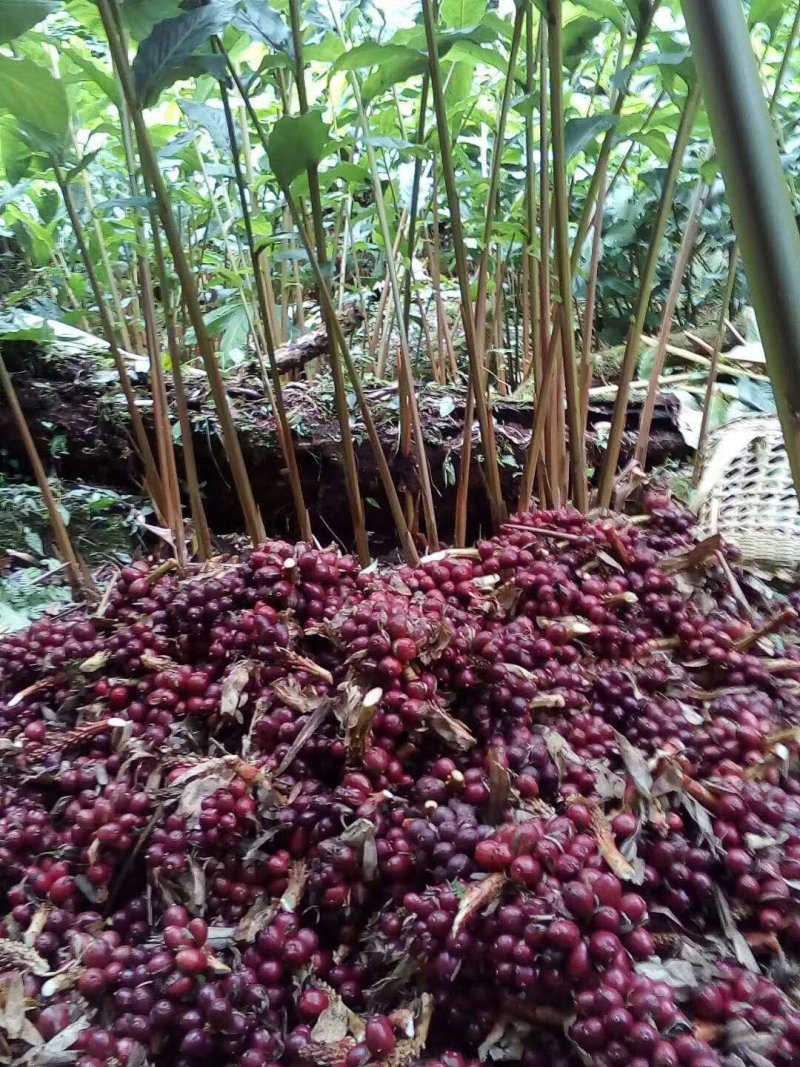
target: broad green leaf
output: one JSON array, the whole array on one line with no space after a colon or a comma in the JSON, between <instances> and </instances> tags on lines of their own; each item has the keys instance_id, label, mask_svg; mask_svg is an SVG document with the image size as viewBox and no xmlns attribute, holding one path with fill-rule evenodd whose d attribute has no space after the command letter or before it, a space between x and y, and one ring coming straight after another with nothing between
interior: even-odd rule
<instances>
[{"instance_id":1,"label":"broad green leaf","mask_svg":"<svg viewBox=\"0 0 800 1067\"><path fill-rule=\"evenodd\" d=\"M330 138L330 127L323 119L319 111L310 111L304 115L284 116L275 123L268 144L269 157L272 168L280 185L286 189L296 177L321 160L325 154Z\"/></svg>"},{"instance_id":2,"label":"broad green leaf","mask_svg":"<svg viewBox=\"0 0 800 1067\"><path fill-rule=\"evenodd\" d=\"M61 0L0 0L0 44L10 42L40 22L49 14L59 9Z\"/></svg>"},{"instance_id":3,"label":"broad green leaf","mask_svg":"<svg viewBox=\"0 0 800 1067\"><path fill-rule=\"evenodd\" d=\"M391 61L408 60L418 63L420 58L420 53L406 46L388 43L383 45L376 42L368 41L341 54L331 69L331 75L340 71L348 71L386 64Z\"/></svg>"},{"instance_id":4,"label":"broad green leaf","mask_svg":"<svg viewBox=\"0 0 800 1067\"><path fill-rule=\"evenodd\" d=\"M252 39L263 43L292 57L295 56L291 32L283 17L265 0L237 0L232 22L235 27L245 33Z\"/></svg>"},{"instance_id":5,"label":"broad green leaf","mask_svg":"<svg viewBox=\"0 0 800 1067\"><path fill-rule=\"evenodd\" d=\"M538 113L540 98L540 92L532 92L524 94L513 99L511 104L512 108L520 114L526 117Z\"/></svg>"},{"instance_id":6,"label":"broad green leaf","mask_svg":"<svg viewBox=\"0 0 800 1067\"><path fill-rule=\"evenodd\" d=\"M751 27L759 23L765 24L773 33L777 28L786 9L785 0L752 0L750 7L749 22Z\"/></svg>"},{"instance_id":7,"label":"broad green leaf","mask_svg":"<svg viewBox=\"0 0 800 1067\"><path fill-rule=\"evenodd\" d=\"M100 87L107 96L117 105L120 100L120 94L114 78L99 65L89 58L83 55L76 49L63 49L63 54L91 81Z\"/></svg>"},{"instance_id":8,"label":"broad green leaf","mask_svg":"<svg viewBox=\"0 0 800 1067\"><path fill-rule=\"evenodd\" d=\"M199 49L207 45L211 36L223 32L230 17L230 6L212 4L188 11L178 17L168 19L155 25L151 33L140 45L133 63L134 84L139 102L145 107L155 103L163 90L185 75L186 66Z\"/></svg>"},{"instance_id":9,"label":"broad green leaf","mask_svg":"<svg viewBox=\"0 0 800 1067\"><path fill-rule=\"evenodd\" d=\"M45 225L50 224L56 216L61 205L62 199L60 194L57 190L50 188L43 189L37 201L37 207L40 217Z\"/></svg>"},{"instance_id":10,"label":"broad green leaf","mask_svg":"<svg viewBox=\"0 0 800 1067\"><path fill-rule=\"evenodd\" d=\"M445 102L449 119L451 141L456 141L463 125L468 111L472 108L471 94L474 75L474 63L471 59L455 62L453 71L449 78L449 83L445 96Z\"/></svg>"},{"instance_id":11,"label":"broad green leaf","mask_svg":"<svg viewBox=\"0 0 800 1067\"><path fill-rule=\"evenodd\" d=\"M564 62L568 69L573 69L581 59L585 56L587 48L602 29L602 24L597 19L582 15L565 24L563 31L563 42Z\"/></svg>"},{"instance_id":12,"label":"broad green leaf","mask_svg":"<svg viewBox=\"0 0 800 1067\"><path fill-rule=\"evenodd\" d=\"M405 81L414 76L422 74L427 68L427 57L419 53L414 53L410 56L390 60L381 66L365 80L362 91L364 101L368 102L376 96L380 95L393 85Z\"/></svg>"},{"instance_id":13,"label":"broad green leaf","mask_svg":"<svg viewBox=\"0 0 800 1067\"><path fill-rule=\"evenodd\" d=\"M17 134L11 127L3 126L0 130L0 153L6 178L10 185L15 186L28 174L31 161L31 149Z\"/></svg>"},{"instance_id":14,"label":"broad green leaf","mask_svg":"<svg viewBox=\"0 0 800 1067\"><path fill-rule=\"evenodd\" d=\"M231 148L227 124L223 110L193 101L180 100L180 106L190 120L207 130L215 147L223 154L229 153ZM242 140L238 138L238 144Z\"/></svg>"},{"instance_id":15,"label":"broad green leaf","mask_svg":"<svg viewBox=\"0 0 800 1067\"><path fill-rule=\"evenodd\" d=\"M72 182L84 171L88 168L93 161L100 153L103 150L99 148L84 155L79 162L66 173L65 178L67 182Z\"/></svg>"},{"instance_id":16,"label":"broad green leaf","mask_svg":"<svg viewBox=\"0 0 800 1067\"><path fill-rule=\"evenodd\" d=\"M663 162L668 162L671 157L672 151L671 144L666 135L660 130L653 129L639 132L632 139L644 145Z\"/></svg>"},{"instance_id":17,"label":"broad green leaf","mask_svg":"<svg viewBox=\"0 0 800 1067\"><path fill-rule=\"evenodd\" d=\"M66 136L68 124L68 108L64 85L45 69L27 58L16 59L0 54L0 110L9 112L17 121L60 140Z\"/></svg>"},{"instance_id":18,"label":"broad green leaf","mask_svg":"<svg viewBox=\"0 0 800 1067\"><path fill-rule=\"evenodd\" d=\"M180 0L123 0L122 7L123 20L131 35L138 41L142 41L149 35L156 24L166 19L176 17L180 14L181 8Z\"/></svg>"},{"instance_id":19,"label":"broad green leaf","mask_svg":"<svg viewBox=\"0 0 800 1067\"><path fill-rule=\"evenodd\" d=\"M623 31L625 27L625 16L618 3L613 0L572 0L576 5L589 11L594 15L609 20L618 30Z\"/></svg>"},{"instance_id":20,"label":"broad green leaf","mask_svg":"<svg viewBox=\"0 0 800 1067\"><path fill-rule=\"evenodd\" d=\"M703 181L710 185L712 185L720 175L721 171L719 160L716 154L714 157L704 162L701 167L701 174Z\"/></svg>"},{"instance_id":21,"label":"broad green leaf","mask_svg":"<svg viewBox=\"0 0 800 1067\"><path fill-rule=\"evenodd\" d=\"M478 24L486 12L487 5L486 0L443 0L440 9L440 15L446 24L456 29L461 29Z\"/></svg>"},{"instance_id":22,"label":"broad green leaf","mask_svg":"<svg viewBox=\"0 0 800 1067\"><path fill-rule=\"evenodd\" d=\"M370 174L368 168L343 160L320 174L320 181L327 186L338 180L342 180L351 188L356 188L365 184L370 181Z\"/></svg>"},{"instance_id":23,"label":"broad green leaf","mask_svg":"<svg viewBox=\"0 0 800 1067\"><path fill-rule=\"evenodd\" d=\"M190 57L175 70L173 80L177 82L194 78L207 74L220 81L226 77L227 67L225 57L219 54L199 54Z\"/></svg>"},{"instance_id":24,"label":"broad green leaf","mask_svg":"<svg viewBox=\"0 0 800 1067\"><path fill-rule=\"evenodd\" d=\"M498 51L482 47L474 42L467 40L463 40L456 43L448 52L449 57L455 59L462 59L473 64L482 64L493 68L505 76L508 70L508 62Z\"/></svg>"},{"instance_id":25,"label":"broad green leaf","mask_svg":"<svg viewBox=\"0 0 800 1067\"><path fill-rule=\"evenodd\" d=\"M618 123L618 117L610 114L600 114L582 118L572 119L566 122L565 129L566 154L568 159L581 152L600 134L612 129Z\"/></svg>"}]
</instances>

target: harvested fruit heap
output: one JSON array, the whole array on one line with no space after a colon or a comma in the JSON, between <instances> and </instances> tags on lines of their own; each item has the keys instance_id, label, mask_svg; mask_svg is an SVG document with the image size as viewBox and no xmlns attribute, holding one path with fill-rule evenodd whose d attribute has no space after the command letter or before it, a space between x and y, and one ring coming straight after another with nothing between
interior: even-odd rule
<instances>
[{"instance_id":1,"label":"harvested fruit heap","mask_svg":"<svg viewBox=\"0 0 800 1067\"><path fill-rule=\"evenodd\" d=\"M791 606L781 600L745 602L726 549L713 539L696 544L689 516L651 490L637 519L540 511L513 519L495 539L408 565L366 570L334 549L270 542L241 561L218 561L181 578L164 566L125 568L97 612L43 622L0 643L0 1058L4 1061L174 1065L468 1067L488 1059L529 1067L580 1064L685 1067L800 1062L800 1010L794 992L800 954L800 779L793 768L800 735L800 660Z\"/></svg>"}]
</instances>

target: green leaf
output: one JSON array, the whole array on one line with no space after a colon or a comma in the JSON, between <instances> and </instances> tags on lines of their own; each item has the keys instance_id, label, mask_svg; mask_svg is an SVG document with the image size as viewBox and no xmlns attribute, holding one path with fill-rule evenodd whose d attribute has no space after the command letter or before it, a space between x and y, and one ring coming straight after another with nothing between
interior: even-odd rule
<instances>
[{"instance_id":1,"label":"green leaf","mask_svg":"<svg viewBox=\"0 0 800 1067\"><path fill-rule=\"evenodd\" d=\"M576 5L585 9L595 15L608 20L620 31L624 31L625 25L625 17L618 4L612 0L572 0Z\"/></svg>"},{"instance_id":2,"label":"green leaf","mask_svg":"<svg viewBox=\"0 0 800 1067\"><path fill-rule=\"evenodd\" d=\"M440 10L440 14L444 22L453 28L460 29L478 24L486 12L487 5L486 0L443 0Z\"/></svg>"},{"instance_id":3,"label":"green leaf","mask_svg":"<svg viewBox=\"0 0 800 1067\"><path fill-rule=\"evenodd\" d=\"M61 205L62 200L60 194L57 190L50 188L43 189L37 202L37 207L41 219L46 225L52 222L56 215Z\"/></svg>"},{"instance_id":4,"label":"green leaf","mask_svg":"<svg viewBox=\"0 0 800 1067\"><path fill-rule=\"evenodd\" d=\"M671 157L672 151L670 141L662 131L653 129L639 132L632 139L644 145L659 159L663 162L668 162Z\"/></svg>"},{"instance_id":5,"label":"green leaf","mask_svg":"<svg viewBox=\"0 0 800 1067\"><path fill-rule=\"evenodd\" d=\"M16 133L12 128L3 126L0 130L0 154L5 172L6 179L12 186L16 186L29 172L32 154L30 148Z\"/></svg>"},{"instance_id":6,"label":"green leaf","mask_svg":"<svg viewBox=\"0 0 800 1067\"><path fill-rule=\"evenodd\" d=\"M267 0L237 0L235 13L232 20L235 27L245 33L252 39L263 43L294 58L294 50L291 32L282 16L271 7Z\"/></svg>"},{"instance_id":7,"label":"green leaf","mask_svg":"<svg viewBox=\"0 0 800 1067\"><path fill-rule=\"evenodd\" d=\"M398 60L411 60L417 63L421 57L419 52L402 45L384 44L368 41L341 54L331 69L331 75L339 72L366 68Z\"/></svg>"},{"instance_id":8,"label":"green leaf","mask_svg":"<svg viewBox=\"0 0 800 1067\"><path fill-rule=\"evenodd\" d=\"M427 68L428 63L427 57L421 54L412 52L410 56L393 59L380 65L378 69L366 79L363 85L362 92L365 103L380 95L393 85L398 83L407 81L411 77L423 74Z\"/></svg>"},{"instance_id":9,"label":"green leaf","mask_svg":"<svg viewBox=\"0 0 800 1067\"><path fill-rule=\"evenodd\" d=\"M752 0L750 7L749 22L751 28L759 23L765 24L773 33L777 28L786 9L785 0Z\"/></svg>"},{"instance_id":10,"label":"green leaf","mask_svg":"<svg viewBox=\"0 0 800 1067\"><path fill-rule=\"evenodd\" d=\"M600 133L604 133L616 126L619 117L611 114L599 114L583 118L572 119L566 122L565 129L566 155L568 159L584 150Z\"/></svg>"},{"instance_id":11,"label":"green leaf","mask_svg":"<svg viewBox=\"0 0 800 1067\"><path fill-rule=\"evenodd\" d=\"M269 157L272 168L280 185L286 189L297 176L322 159L330 139L330 127L323 119L319 111L310 111L304 115L284 116L275 123L268 144Z\"/></svg>"},{"instance_id":12,"label":"green leaf","mask_svg":"<svg viewBox=\"0 0 800 1067\"><path fill-rule=\"evenodd\" d=\"M602 29L602 23L596 19L588 16L579 16L564 25L563 38L564 62L568 69L573 69L581 58L585 56L587 48Z\"/></svg>"},{"instance_id":13,"label":"green leaf","mask_svg":"<svg viewBox=\"0 0 800 1067\"><path fill-rule=\"evenodd\" d=\"M19 121L61 140L66 136L68 124L68 106L63 82L55 78L46 70L27 58L16 59L0 54L0 110L7 111Z\"/></svg>"},{"instance_id":14,"label":"green leaf","mask_svg":"<svg viewBox=\"0 0 800 1067\"><path fill-rule=\"evenodd\" d=\"M223 154L229 153L231 149L226 118L223 110L193 101L180 100L180 107L191 121L207 130L215 147Z\"/></svg>"},{"instance_id":15,"label":"green leaf","mask_svg":"<svg viewBox=\"0 0 800 1067\"><path fill-rule=\"evenodd\" d=\"M156 24L166 19L179 16L181 9L180 0L123 0L122 9L122 17L127 28L136 41L142 41L149 35Z\"/></svg>"},{"instance_id":16,"label":"green leaf","mask_svg":"<svg viewBox=\"0 0 800 1067\"><path fill-rule=\"evenodd\" d=\"M222 82L226 78L227 68L225 57L219 54L199 54L190 57L174 71L174 82L187 80L207 74Z\"/></svg>"},{"instance_id":17,"label":"green leaf","mask_svg":"<svg viewBox=\"0 0 800 1067\"><path fill-rule=\"evenodd\" d=\"M81 157L79 162L66 173L65 178L67 182L72 182L87 168L100 153L103 149L99 148Z\"/></svg>"},{"instance_id":18,"label":"green leaf","mask_svg":"<svg viewBox=\"0 0 800 1067\"><path fill-rule=\"evenodd\" d=\"M150 106L156 102L161 92L180 78L185 77L187 66L196 51L207 44L210 37L223 31L230 17L230 7L210 4L156 24L147 38L141 43L133 63L134 83L137 97L142 106Z\"/></svg>"},{"instance_id":19,"label":"green leaf","mask_svg":"<svg viewBox=\"0 0 800 1067\"><path fill-rule=\"evenodd\" d=\"M39 23L51 13L59 9L61 0L0 0L0 44L8 43Z\"/></svg>"},{"instance_id":20,"label":"green leaf","mask_svg":"<svg viewBox=\"0 0 800 1067\"><path fill-rule=\"evenodd\" d=\"M64 54L90 81L99 86L108 97L117 105L120 101L120 94L114 78L101 67L75 49L64 49Z\"/></svg>"}]
</instances>

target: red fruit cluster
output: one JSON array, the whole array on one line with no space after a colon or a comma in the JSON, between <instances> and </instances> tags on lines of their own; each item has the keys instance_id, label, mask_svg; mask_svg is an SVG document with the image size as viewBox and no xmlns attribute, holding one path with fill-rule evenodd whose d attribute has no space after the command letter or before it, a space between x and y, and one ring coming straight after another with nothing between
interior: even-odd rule
<instances>
[{"instance_id":1,"label":"red fruit cluster","mask_svg":"<svg viewBox=\"0 0 800 1067\"><path fill-rule=\"evenodd\" d=\"M474 549L444 550L419 563L364 570L337 550L271 541L242 559L178 571L144 563L124 568L97 618L79 610L0 641L0 991L25 1011L7 1037L12 1057L68 1058L82 1067L144 1063L167 1067L237 1063L247 1067L471 1067L496 1060L520 1067L706 1066L745 1062L750 1052L779 1067L798 1061L800 1032L790 988L800 949L799 654L791 611L752 597L748 617L717 556L695 546L690 516L651 492L637 521L546 510L517 517Z\"/></svg>"}]
</instances>

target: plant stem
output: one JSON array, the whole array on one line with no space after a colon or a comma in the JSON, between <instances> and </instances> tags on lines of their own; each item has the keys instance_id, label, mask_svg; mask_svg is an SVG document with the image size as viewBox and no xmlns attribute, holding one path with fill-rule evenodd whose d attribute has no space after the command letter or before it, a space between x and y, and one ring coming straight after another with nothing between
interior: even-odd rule
<instances>
[{"instance_id":1,"label":"plant stem","mask_svg":"<svg viewBox=\"0 0 800 1067\"><path fill-rule=\"evenodd\" d=\"M151 185L190 319L196 335L198 348L205 368L220 424L223 443L231 469L248 534L256 545L265 539L264 526L256 504L224 384L211 339L202 313L192 269L183 246L183 240L172 210L169 194L160 171L145 122L136 97L129 62L118 33L115 15L117 0L98 0L101 16L114 63L136 132L142 169Z\"/></svg>"},{"instance_id":2,"label":"plant stem","mask_svg":"<svg viewBox=\"0 0 800 1067\"><path fill-rule=\"evenodd\" d=\"M610 507L626 419L629 390L638 358L639 349L656 274L657 265L678 178L700 100L700 86L694 85L689 90L674 143L655 222L652 232L645 262L641 275L633 322L629 331L618 384L618 391L613 413L611 428L601 470L598 497L599 507Z\"/></svg>"},{"instance_id":3,"label":"plant stem","mask_svg":"<svg viewBox=\"0 0 800 1067\"><path fill-rule=\"evenodd\" d=\"M480 360L470 299L470 285L460 206L452 155L447 113L438 55L432 0L422 0L422 4L428 50L430 76L439 136L441 163L450 210L451 228L461 295L461 311L470 366L471 386L476 405L484 456L485 474L493 524L498 528L506 518L506 509L502 494L493 422L489 408L484 369Z\"/></svg>"},{"instance_id":4,"label":"plant stem","mask_svg":"<svg viewBox=\"0 0 800 1067\"><path fill-rule=\"evenodd\" d=\"M166 517L168 525L172 533L176 558L179 569L184 570L187 560L185 530L169 412L162 362L149 264L141 254L139 258L145 333L151 371L151 390L153 401L153 413L162 482L168 510Z\"/></svg>"},{"instance_id":5,"label":"plant stem","mask_svg":"<svg viewBox=\"0 0 800 1067\"><path fill-rule=\"evenodd\" d=\"M405 278L403 320L406 336L408 336L410 325L410 315L412 296L413 272L412 267L417 237L417 220L419 208L420 190L423 168L423 160L420 154L415 158L411 201L410 206L407 248L408 268ZM416 144L422 146L425 142L426 115L429 91L429 75L427 70L423 77L416 134Z\"/></svg>"},{"instance_id":6,"label":"plant stem","mask_svg":"<svg viewBox=\"0 0 800 1067\"><path fill-rule=\"evenodd\" d=\"M87 243L82 224L75 205L70 188L55 157L51 157L51 163L72 227L75 239L98 310L104 335L108 344L126 402L132 428L134 440L144 468L147 488L157 513L163 516L167 511L162 483L138 407L125 362L117 343L112 321Z\"/></svg>"},{"instance_id":7,"label":"plant stem","mask_svg":"<svg viewBox=\"0 0 800 1067\"><path fill-rule=\"evenodd\" d=\"M334 385L334 399L341 435L346 489L350 513L359 559L365 567L370 559L363 502L360 492L357 465L347 402L341 358L345 354L340 349L337 333L338 320L332 299L323 303L323 314L328 332L331 368ZM328 256L324 230L321 198L317 168L313 164L308 170L308 175L317 258L315 262L320 269L324 287L327 293ZM295 76L301 113L306 113L308 109L303 52L303 40L300 19L299 0L290 0L290 17L295 55ZM256 129L266 152L268 143L263 128L256 117ZM295 221L302 240L306 242L307 236L299 215ZM252 115L256 115L245 94L244 101Z\"/></svg>"},{"instance_id":8,"label":"plant stem","mask_svg":"<svg viewBox=\"0 0 800 1067\"><path fill-rule=\"evenodd\" d=\"M28 426L10 375L0 350L0 385L6 398L47 511L50 525L58 552L67 565L67 572L71 587L77 593L82 591L94 599L98 591L85 564L73 548L69 535Z\"/></svg>"},{"instance_id":9,"label":"plant stem","mask_svg":"<svg viewBox=\"0 0 800 1067\"><path fill-rule=\"evenodd\" d=\"M479 263L475 309L475 340L479 365L485 366L488 271L491 254L491 239L496 209L507 119L513 92L515 74L526 9L521 5L517 8L512 35L512 39L499 116L495 131L494 148L488 193L486 201L482 251ZM471 469L472 433L475 397L473 391L467 395L455 511L455 527L454 538L456 546L461 547L465 544L469 489Z\"/></svg>"},{"instance_id":10,"label":"plant stem","mask_svg":"<svg viewBox=\"0 0 800 1067\"><path fill-rule=\"evenodd\" d=\"M572 252L572 269L575 270L580 259L582 247L588 233L599 191L602 165L607 165L613 147L615 136L615 127L611 126L607 131L602 141L594 173L582 208ZM640 57L650 31L654 16L661 0L649 0L648 10L641 20L628 65L632 67ZM619 118L628 92L630 77L623 87L618 90L612 109L612 117Z\"/></svg>"},{"instance_id":11,"label":"plant stem","mask_svg":"<svg viewBox=\"0 0 800 1067\"><path fill-rule=\"evenodd\" d=\"M602 231L606 201L606 175L602 174L594 223L593 244L582 332L582 347L580 381L581 405L581 417L585 432L588 413L589 393L592 377L594 324L599 267L602 248Z\"/></svg>"},{"instance_id":12,"label":"plant stem","mask_svg":"<svg viewBox=\"0 0 800 1067\"><path fill-rule=\"evenodd\" d=\"M540 387L542 372L542 339L539 327L539 281L540 259L536 255L534 248L537 216L537 203L535 169L535 138L533 113L531 108L525 120L526 182L525 200L528 246L525 255L527 267L527 292L525 302L526 316L528 320L528 336L530 347L530 360L536 389ZM526 21L526 91L532 100L536 58L533 28L533 5L529 5Z\"/></svg>"},{"instance_id":13,"label":"plant stem","mask_svg":"<svg viewBox=\"0 0 800 1067\"><path fill-rule=\"evenodd\" d=\"M738 245L735 241L731 248L728 275L718 317L716 333L706 387L701 424L691 484L695 487L699 484L706 444L710 428L711 410L721 352L726 334L726 321L735 288L739 258Z\"/></svg>"},{"instance_id":14,"label":"plant stem","mask_svg":"<svg viewBox=\"0 0 800 1067\"><path fill-rule=\"evenodd\" d=\"M162 244L154 209L150 209L153 244L170 356L177 413L181 432L181 442L193 524L199 558L204 561L212 557L211 539L200 488L190 420L183 378L181 358L182 354L176 331L175 311L172 299L170 282L167 273Z\"/></svg>"},{"instance_id":15,"label":"plant stem","mask_svg":"<svg viewBox=\"0 0 800 1067\"><path fill-rule=\"evenodd\" d=\"M544 378L549 374L549 361L555 360L558 345L553 343L553 334L551 330L551 242L552 238L550 172L550 98L548 50L549 33L547 20L543 18L540 25L539 45L540 49L540 126L539 131L540 153L540 240L541 252L539 309L540 341ZM544 454L544 463L548 476L548 482L555 492L556 480L555 465L559 449L557 416L548 399L543 416L546 420L549 442ZM554 327L557 334L560 327L560 317L556 315ZM543 403L543 396L538 394L536 403ZM556 379L551 377L554 385Z\"/></svg>"},{"instance_id":16,"label":"plant stem","mask_svg":"<svg viewBox=\"0 0 800 1067\"><path fill-rule=\"evenodd\" d=\"M326 316L333 325L336 342L343 358L359 407L372 448L381 481L384 488L407 562L415 566L419 556L409 530L397 492L369 406L359 374L353 362L347 342L336 314L327 280L318 261L296 204L290 190L284 186L282 190L295 226L305 247Z\"/></svg>"},{"instance_id":17,"label":"plant stem","mask_svg":"<svg viewBox=\"0 0 800 1067\"><path fill-rule=\"evenodd\" d=\"M634 457L644 470L646 462L650 431L658 390L659 378L662 372L668 343L683 282L694 248L698 231L700 214L708 194L708 187L702 178L698 182L689 211L680 248L674 265L672 278L663 314L647 396L641 413L639 431Z\"/></svg>"},{"instance_id":18,"label":"plant stem","mask_svg":"<svg viewBox=\"0 0 800 1067\"><path fill-rule=\"evenodd\" d=\"M312 539L310 519L306 508L294 444L283 397L281 378L276 362L274 337L271 328L268 301L262 274L259 270L257 253L235 126L226 87L221 83L221 94L245 232L250 258L269 367L269 378L272 384L271 399L275 411L279 442L289 481L298 525L302 539L310 543ZM215 41L216 49L224 55L229 68L233 65L220 41ZM267 385L267 372L262 360L261 368L263 379Z\"/></svg>"},{"instance_id":19,"label":"plant stem","mask_svg":"<svg viewBox=\"0 0 800 1067\"><path fill-rule=\"evenodd\" d=\"M572 277L569 243L569 211L566 176L567 159L566 155L563 87L562 0L551 0L548 14L553 150L556 265L559 279L560 311L562 319L561 340L566 401L566 412L569 435L569 451L573 501L578 510L585 512L587 508L586 463L582 415L579 398L573 318Z\"/></svg>"}]
</instances>

